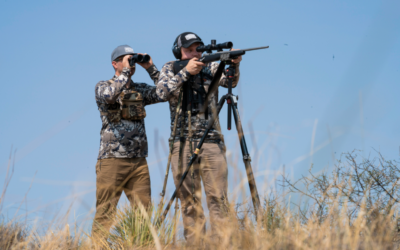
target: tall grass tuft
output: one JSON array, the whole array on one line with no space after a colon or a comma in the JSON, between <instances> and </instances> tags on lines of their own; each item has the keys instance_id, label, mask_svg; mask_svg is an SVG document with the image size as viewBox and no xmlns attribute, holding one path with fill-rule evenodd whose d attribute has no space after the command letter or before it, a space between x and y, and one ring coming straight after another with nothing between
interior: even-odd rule
<instances>
[{"instance_id":1,"label":"tall grass tuft","mask_svg":"<svg viewBox=\"0 0 400 250\"><path fill-rule=\"evenodd\" d=\"M22 225L18 223L14 223L12 222L6 223L3 221L1 222L0 223L0 249L9 249L14 246L21 242L25 242L26 241L27 233L23 225Z\"/></svg>"},{"instance_id":2,"label":"tall grass tuft","mask_svg":"<svg viewBox=\"0 0 400 250\"><path fill-rule=\"evenodd\" d=\"M157 242L164 246L172 245L175 232L175 223L179 218L170 220L166 219L160 226L158 223L162 213L161 206L152 206L147 211L138 207L132 207L127 205L117 210L114 225L110 231L108 238L110 247L120 247L124 248L141 247L155 247Z\"/></svg>"}]
</instances>

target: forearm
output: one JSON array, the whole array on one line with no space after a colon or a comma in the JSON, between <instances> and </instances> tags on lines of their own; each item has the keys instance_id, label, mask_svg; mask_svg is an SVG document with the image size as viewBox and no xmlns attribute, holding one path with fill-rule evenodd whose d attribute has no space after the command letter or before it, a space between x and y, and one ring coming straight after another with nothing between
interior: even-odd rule
<instances>
[{"instance_id":1,"label":"forearm","mask_svg":"<svg viewBox=\"0 0 400 250\"><path fill-rule=\"evenodd\" d=\"M129 75L130 69L125 67L120 75L120 76L109 84L107 81L103 82L105 84L100 84L96 85L96 99L100 100L106 103L111 104L115 103L123 88L127 83L129 80Z\"/></svg>"},{"instance_id":2,"label":"forearm","mask_svg":"<svg viewBox=\"0 0 400 250\"><path fill-rule=\"evenodd\" d=\"M157 90L157 88L155 87L151 87L153 88L149 91L145 100L145 105L149 105L154 104L161 102L164 102L167 101L160 98L159 97L156 92Z\"/></svg>"},{"instance_id":3,"label":"forearm","mask_svg":"<svg viewBox=\"0 0 400 250\"><path fill-rule=\"evenodd\" d=\"M147 105L163 102L164 101L160 99L156 93L156 86L151 86L144 83L135 83L134 88L134 89L142 94L144 100L144 104Z\"/></svg>"},{"instance_id":4,"label":"forearm","mask_svg":"<svg viewBox=\"0 0 400 250\"><path fill-rule=\"evenodd\" d=\"M154 64L152 65L148 68L146 70L148 73L150 77L153 81L156 86L157 84L159 79L160 73L155 65Z\"/></svg>"}]
</instances>

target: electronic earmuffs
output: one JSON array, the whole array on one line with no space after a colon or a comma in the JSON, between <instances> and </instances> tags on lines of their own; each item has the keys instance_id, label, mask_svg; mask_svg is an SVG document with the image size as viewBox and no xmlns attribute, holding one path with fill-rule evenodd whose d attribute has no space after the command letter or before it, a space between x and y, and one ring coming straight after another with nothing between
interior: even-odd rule
<instances>
[{"instance_id":1,"label":"electronic earmuffs","mask_svg":"<svg viewBox=\"0 0 400 250\"><path fill-rule=\"evenodd\" d=\"M174 57L179 60L181 59L182 55L180 46L178 46L178 40L180 40L180 36L182 35L179 35L176 39L173 45L172 50ZM181 44L180 41L179 44Z\"/></svg>"}]
</instances>

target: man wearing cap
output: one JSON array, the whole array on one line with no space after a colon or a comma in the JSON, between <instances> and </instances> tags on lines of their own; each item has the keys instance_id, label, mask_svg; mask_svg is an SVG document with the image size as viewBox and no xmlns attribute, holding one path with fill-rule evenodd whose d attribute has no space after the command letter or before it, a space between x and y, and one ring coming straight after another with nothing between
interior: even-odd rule
<instances>
[{"instance_id":1,"label":"man wearing cap","mask_svg":"<svg viewBox=\"0 0 400 250\"><path fill-rule=\"evenodd\" d=\"M189 84L189 79L193 76L198 87L193 93L197 94L197 90L204 89L206 93L219 64L215 62L206 64L197 61L203 53L195 51L199 45L204 45L201 39L194 32L186 32L179 35L176 39L173 46L173 54L177 60L190 60L185 68L178 72L174 72L174 61L167 62L162 68L157 86L157 93L160 98L169 102L171 118L171 131L176 121L177 123L175 137L168 140L174 140L171 164L175 186L177 186L192 154L191 150L195 149L208 124L208 120L201 114L191 114L190 124L187 114L184 119L182 112L178 114L177 122L175 117L179 94L185 84ZM213 238L217 241L221 234L221 224L225 221L227 214L227 179L228 173L223 136L220 131L218 120L209 132L199 153L199 157L192 166L193 172L186 177L178 193L181 203L184 228L184 235L188 245L197 244L198 236L205 233L205 218L201 202L201 177L203 181L210 218ZM236 72L231 86L236 87L239 79L239 64L242 58L240 57L232 61L236 67ZM213 108L218 100L218 91L212 98L208 107L208 117L211 117ZM181 164L179 164L180 138L182 128L185 142L181 156ZM223 74L218 86L228 87L227 77Z\"/></svg>"},{"instance_id":2,"label":"man wearing cap","mask_svg":"<svg viewBox=\"0 0 400 250\"><path fill-rule=\"evenodd\" d=\"M92 235L107 232L111 226L112 216L123 190L133 206L139 202L145 207L149 207L151 200L150 177L146 158L148 154L148 148L144 120L145 113L144 106L160 102L160 98L156 95L156 86L133 82L131 78L136 69L135 65L131 67L128 60L135 54L132 48L127 45L120 45L112 52L111 60L115 73L111 80L98 82L95 87L95 97L102 122L100 145L98 160L96 166L96 212L92 229ZM159 73L151 58L148 62L138 64L146 70L156 85ZM127 100L136 105L130 114L121 113L126 106L121 99L127 96L133 96L133 100Z\"/></svg>"}]
</instances>

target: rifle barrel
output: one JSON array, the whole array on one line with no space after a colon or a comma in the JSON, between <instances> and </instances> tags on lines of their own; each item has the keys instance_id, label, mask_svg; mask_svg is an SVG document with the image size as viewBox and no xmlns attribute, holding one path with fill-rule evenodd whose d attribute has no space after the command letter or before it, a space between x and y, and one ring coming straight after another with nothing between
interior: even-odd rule
<instances>
[{"instance_id":1,"label":"rifle barrel","mask_svg":"<svg viewBox=\"0 0 400 250\"><path fill-rule=\"evenodd\" d=\"M204 56L215 55L221 54L237 51L250 51L255 50L266 49L270 47L268 46L261 46L263 47L258 47L243 49L228 51L223 51L217 52L206 54L203 55L204 58Z\"/></svg>"},{"instance_id":2,"label":"rifle barrel","mask_svg":"<svg viewBox=\"0 0 400 250\"><path fill-rule=\"evenodd\" d=\"M245 51L250 51L254 50L265 49L269 48L269 46L261 46L263 47L259 47L244 49L241 50Z\"/></svg>"}]
</instances>

